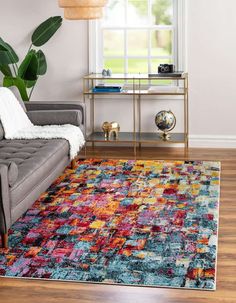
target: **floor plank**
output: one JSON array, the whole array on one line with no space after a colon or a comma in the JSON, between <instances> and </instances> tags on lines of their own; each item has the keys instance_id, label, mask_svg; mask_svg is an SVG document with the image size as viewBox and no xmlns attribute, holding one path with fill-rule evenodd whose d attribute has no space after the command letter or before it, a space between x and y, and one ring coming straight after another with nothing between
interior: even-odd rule
<instances>
[{"instance_id":1,"label":"floor plank","mask_svg":"<svg viewBox=\"0 0 236 303\"><path fill-rule=\"evenodd\" d=\"M145 302L150 303L236 303L236 207L236 149L189 149L188 153L184 155L184 149L168 148L143 148L139 150L136 159L156 159L189 160L198 160L221 161L222 166L221 183L221 192L220 215L219 238L218 263L217 276L217 291L182 290L176 289L153 288L88 284L82 283L76 283L18 279L0 278L0 302L9 303L26 303L30 302L39 303L60 303L64 302L69 303L141 303ZM93 150L87 149L87 156L91 158L111 158L134 159L133 148L108 148L98 147Z\"/></svg>"}]
</instances>

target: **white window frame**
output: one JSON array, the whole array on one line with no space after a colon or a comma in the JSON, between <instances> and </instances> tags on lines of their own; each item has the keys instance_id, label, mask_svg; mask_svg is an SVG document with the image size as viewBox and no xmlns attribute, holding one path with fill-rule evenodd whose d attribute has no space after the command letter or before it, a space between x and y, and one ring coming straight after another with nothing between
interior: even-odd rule
<instances>
[{"instance_id":1,"label":"white window frame","mask_svg":"<svg viewBox=\"0 0 236 303\"><path fill-rule=\"evenodd\" d=\"M187 56L186 47L186 0L173 0L174 2L175 17L173 21L173 48L174 60L176 67L176 69L186 71L187 67L186 62L186 54ZM88 43L89 49L89 73L101 73L103 68L102 55L103 47L101 41L101 36L100 20L89 20L89 39ZM120 27L116 29L123 29Z\"/></svg>"}]
</instances>

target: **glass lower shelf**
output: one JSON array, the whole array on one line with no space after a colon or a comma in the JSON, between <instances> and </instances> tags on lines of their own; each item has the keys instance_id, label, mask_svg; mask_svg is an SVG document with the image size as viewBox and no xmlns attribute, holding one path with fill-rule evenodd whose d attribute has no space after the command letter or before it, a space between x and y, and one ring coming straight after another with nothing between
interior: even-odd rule
<instances>
[{"instance_id":1,"label":"glass lower shelf","mask_svg":"<svg viewBox=\"0 0 236 303\"><path fill-rule=\"evenodd\" d=\"M109 140L105 139L104 133L102 132L94 132L87 137L86 142L94 142L115 143L135 143L133 142L142 143L156 143L160 144L181 143L185 143L187 142L187 138L186 134L182 133L170 133L170 137L169 140L163 140L161 136L161 133L156 132L156 133L143 133L124 132L120 132L118 137L117 139L112 136Z\"/></svg>"}]
</instances>

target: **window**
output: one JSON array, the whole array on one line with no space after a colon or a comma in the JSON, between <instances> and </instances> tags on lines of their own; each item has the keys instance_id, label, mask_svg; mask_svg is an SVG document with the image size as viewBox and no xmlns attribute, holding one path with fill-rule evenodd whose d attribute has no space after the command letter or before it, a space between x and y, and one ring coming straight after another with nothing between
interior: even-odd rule
<instances>
[{"instance_id":1,"label":"window","mask_svg":"<svg viewBox=\"0 0 236 303\"><path fill-rule=\"evenodd\" d=\"M179 61L180 50L179 35L179 4L184 0L109 0L107 7L105 9L105 15L103 19L97 23L97 42L96 71L100 71L104 68L111 69L113 73L153 73L157 72L157 68L160 63L174 63L178 69L182 67Z\"/></svg>"}]
</instances>

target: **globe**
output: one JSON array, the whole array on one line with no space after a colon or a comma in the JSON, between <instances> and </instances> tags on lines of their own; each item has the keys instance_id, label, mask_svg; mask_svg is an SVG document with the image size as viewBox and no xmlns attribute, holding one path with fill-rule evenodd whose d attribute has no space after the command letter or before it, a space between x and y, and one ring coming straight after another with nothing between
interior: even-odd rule
<instances>
[{"instance_id":1,"label":"globe","mask_svg":"<svg viewBox=\"0 0 236 303\"><path fill-rule=\"evenodd\" d=\"M175 115L170 111L171 110L167 111L164 110L157 113L155 119L155 123L158 129L162 131L164 133L161 135L162 139L167 140L170 138L170 134L166 134L175 128L174 127L176 126L176 119Z\"/></svg>"}]
</instances>

